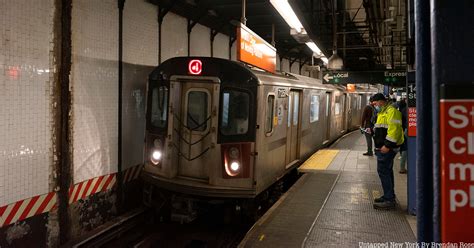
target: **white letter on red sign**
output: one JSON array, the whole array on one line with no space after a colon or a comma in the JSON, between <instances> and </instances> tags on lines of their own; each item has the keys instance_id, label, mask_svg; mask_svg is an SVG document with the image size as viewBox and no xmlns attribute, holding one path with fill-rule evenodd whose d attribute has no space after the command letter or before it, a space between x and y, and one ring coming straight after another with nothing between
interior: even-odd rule
<instances>
[{"instance_id":1,"label":"white letter on red sign","mask_svg":"<svg viewBox=\"0 0 474 248\"><path fill-rule=\"evenodd\" d=\"M456 207L465 207L468 201L468 197L467 193L462 190L450 190L450 211L455 213ZM460 195L462 199L461 200L460 202L456 202L456 196L459 195Z\"/></svg>"},{"instance_id":2,"label":"white letter on red sign","mask_svg":"<svg viewBox=\"0 0 474 248\"><path fill-rule=\"evenodd\" d=\"M459 129L464 128L468 125L469 121L469 119L464 115L456 113L457 110L460 110L462 113L467 114L467 109L463 106L458 105L451 107L449 110L449 116L454 119L460 120L461 122L462 123L457 123L453 120L450 120L448 121L449 125L455 128Z\"/></svg>"},{"instance_id":3,"label":"white letter on red sign","mask_svg":"<svg viewBox=\"0 0 474 248\"><path fill-rule=\"evenodd\" d=\"M468 154L473 155L474 153L474 132L469 132L468 135Z\"/></svg>"},{"instance_id":4,"label":"white letter on red sign","mask_svg":"<svg viewBox=\"0 0 474 248\"><path fill-rule=\"evenodd\" d=\"M449 142L449 148L451 151L452 152L456 154L461 154L465 152L466 152L466 150L465 146L461 146L458 150L456 147L456 142L461 143L459 144L465 145L466 143L466 141L461 137L453 137Z\"/></svg>"}]
</instances>

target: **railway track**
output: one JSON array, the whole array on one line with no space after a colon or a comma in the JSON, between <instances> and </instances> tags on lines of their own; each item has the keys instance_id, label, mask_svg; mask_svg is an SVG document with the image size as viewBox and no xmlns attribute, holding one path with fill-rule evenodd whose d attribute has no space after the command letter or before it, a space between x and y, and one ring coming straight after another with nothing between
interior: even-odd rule
<instances>
[{"instance_id":1,"label":"railway track","mask_svg":"<svg viewBox=\"0 0 474 248\"><path fill-rule=\"evenodd\" d=\"M242 210L232 205L214 205L210 204L205 208L203 208L197 219L190 223L184 224L173 222L163 222L157 218L152 209L146 208L141 208L118 218L115 222L107 225L93 235L72 246L77 248L88 247L104 247L108 248L127 247L141 248L164 247L237 247L247 232L252 226L255 223L243 217ZM261 216L277 201L279 196L290 188L298 179L300 175L294 174L285 178L275 185L273 192L269 192L265 204L262 204L259 214Z\"/></svg>"}]
</instances>

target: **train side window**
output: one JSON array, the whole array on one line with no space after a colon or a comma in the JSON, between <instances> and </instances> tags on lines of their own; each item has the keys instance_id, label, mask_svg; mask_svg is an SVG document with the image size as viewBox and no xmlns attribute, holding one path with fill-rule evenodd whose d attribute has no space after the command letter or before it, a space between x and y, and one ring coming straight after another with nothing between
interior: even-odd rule
<instances>
[{"instance_id":1,"label":"train side window","mask_svg":"<svg viewBox=\"0 0 474 248\"><path fill-rule=\"evenodd\" d=\"M339 115L341 112L341 105L340 100L341 102L341 98L340 96L336 96L335 99L335 111L334 115Z\"/></svg>"},{"instance_id":2,"label":"train side window","mask_svg":"<svg viewBox=\"0 0 474 248\"><path fill-rule=\"evenodd\" d=\"M312 123L319 120L319 96L317 95L311 95L310 112L310 123Z\"/></svg>"},{"instance_id":3,"label":"train side window","mask_svg":"<svg viewBox=\"0 0 474 248\"><path fill-rule=\"evenodd\" d=\"M163 86L153 88L152 95L151 118L151 124L155 127L160 128L164 128L166 125L167 120L168 98L168 91L167 87Z\"/></svg>"},{"instance_id":4,"label":"train side window","mask_svg":"<svg viewBox=\"0 0 474 248\"><path fill-rule=\"evenodd\" d=\"M207 124L209 116L208 110L209 106L208 101L208 93L204 91L192 90L188 92L187 99L187 103L186 124L189 129L197 131L203 131L207 129Z\"/></svg>"},{"instance_id":5,"label":"train side window","mask_svg":"<svg viewBox=\"0 0 474 248\"><path fill-rule=\"evenodd\" d=\"M294 94L294 98L293 111L293 125L297 126L296 125L298 124L299 106L299 94L297 93L298 94Z\"/></svg>"},{"instance_id":6,"label":"train side window","mask_svg":"<svg viewBox=\"0 0 474 248\"><path fill-rule=\"evenodd\" d=\"M330 95L331 97L330 93L326 93L326 117L330 116L329 115L330 107Z\"/></svg>"},{"instance_id":7,"label":"train side window","mask_svg":"<svg viewBox=\"0 0 474 248\"><path fill-rule=\"evenodd\" d=\"M222 106L221 121L220 132L224 135L239 135L248 133L249 123L250 94L246 92L242 91L232 90L224 90L222 97Z\"/></svg>"},{"instance_id":8,"label":"train side window","mask_svg":"<svg viewBox=\"0 0 474 248\"><path fill-rule=\"evenodd\" d=\"M268 134L272 132L273 130L274 122L274 118L275 100L275 96L273 95L268 95L267 100L266 113L265 132Z\"/></svg>"}]
</instances>

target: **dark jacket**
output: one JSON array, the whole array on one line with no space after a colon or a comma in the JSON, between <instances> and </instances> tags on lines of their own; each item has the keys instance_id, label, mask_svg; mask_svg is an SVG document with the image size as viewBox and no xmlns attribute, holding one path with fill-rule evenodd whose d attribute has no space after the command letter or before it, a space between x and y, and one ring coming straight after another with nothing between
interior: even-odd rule
<instances>
[{"instance_id":1,"label":"dark jacket","mask_svg":"<svg viewBox=\"0 0 474 248\"><path fill-rule=\"evenodd\" d=\"M374 123L371 122L372 116L374 113L374 107L370 105L368 105L364 108L361 120L361 127L366 128L373 128Z\"/></svg>"}]
</instances>

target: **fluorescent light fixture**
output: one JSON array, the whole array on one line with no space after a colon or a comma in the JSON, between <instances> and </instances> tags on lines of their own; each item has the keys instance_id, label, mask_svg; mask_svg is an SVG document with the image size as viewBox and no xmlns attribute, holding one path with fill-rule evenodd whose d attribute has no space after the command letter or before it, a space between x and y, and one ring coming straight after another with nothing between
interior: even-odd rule
<instances>
[{"instance_id":1,"label":"fluorescent light fixture","mask_svg":"<svg viewBox=\"0 0 474 248\"><path fill-rule=\"evenodd\" d=\"M295 29L298 33L302 32L303 28L302 24L301 23L293 10L288 2L288 0L270 0L270 2L283 18L291 28Z\"/></svg>"},{"instance_id":2,"label":"fluorescent light fixture","mask_svg":"<svg viewBox=\"0 0 474 248\"><path fill-rule=\"evenodd\" d=\"M322 57L321 59L324 63L325 64L327 65L328 63L328 59L326 57Z\"/></svg>"},{"instance_id":3,"label":"fluorescent light fixture","mask_svg":"<svg viewBox=\"0 0 474 248\"><path fill-rule=\"evenodd\" d=\"M306 44L312 51L318 55L322 54L321 53L321 51L314 42L310 41L312 42L306 42Z\"/></svg>"}]
</instances>

